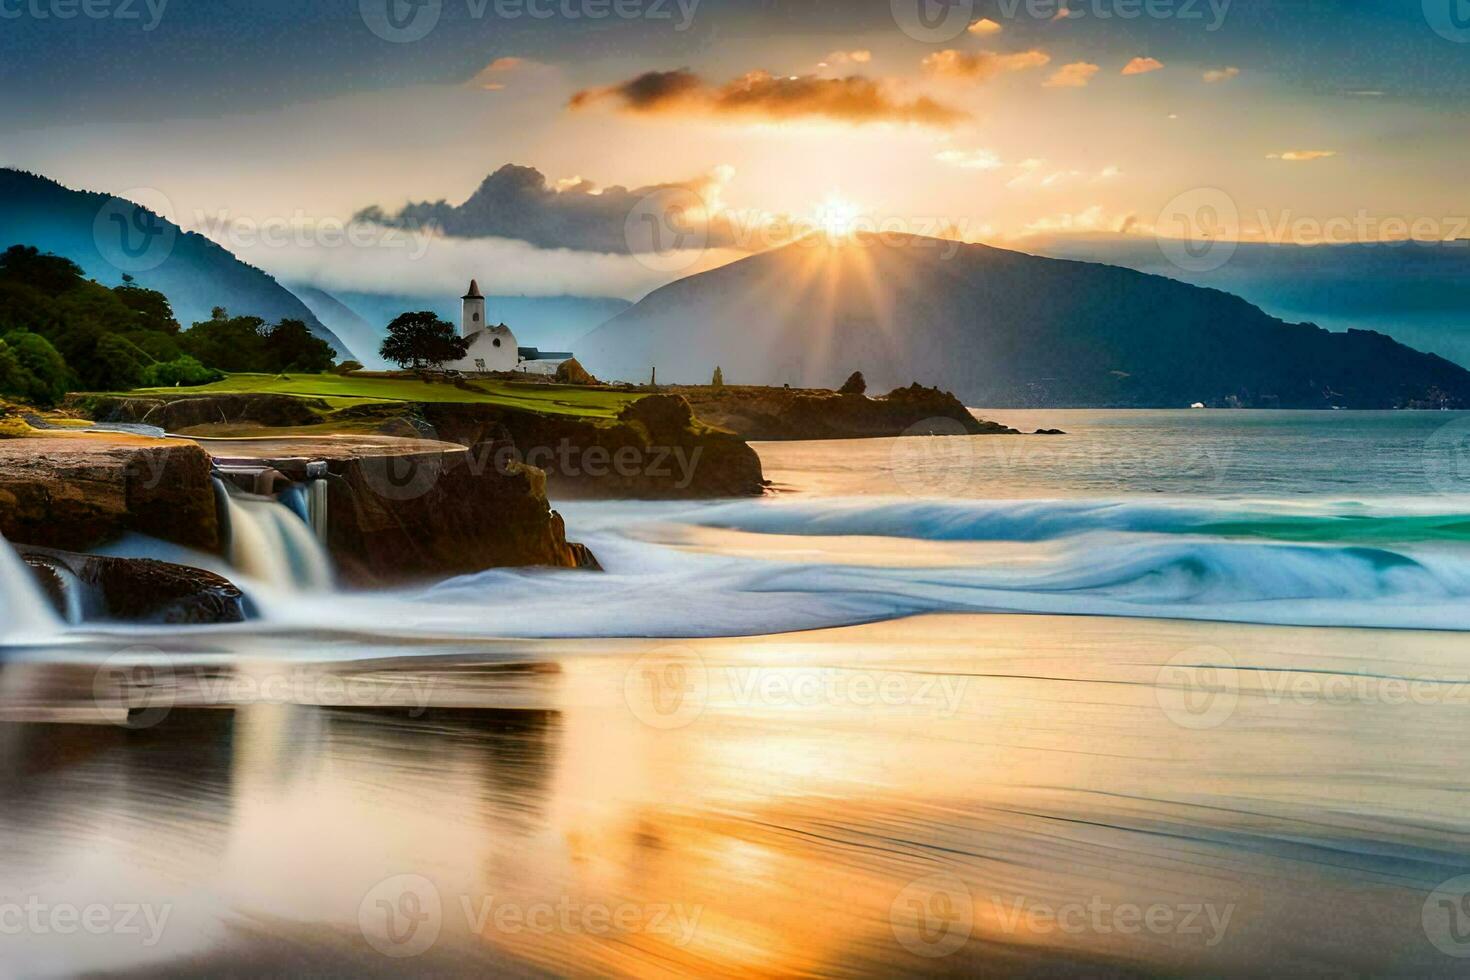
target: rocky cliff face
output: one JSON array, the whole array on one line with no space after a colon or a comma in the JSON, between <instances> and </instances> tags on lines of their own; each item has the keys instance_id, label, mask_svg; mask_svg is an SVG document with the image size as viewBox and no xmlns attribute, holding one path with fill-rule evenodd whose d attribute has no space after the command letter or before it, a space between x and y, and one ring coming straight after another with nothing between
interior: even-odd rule
<instances>
[{"instance_id":1,"label":"rocky cliff face","mask_svg":"<svg viewBox=\"0 0 1470 980\"><path fill-rule=\"evenodd\" d=\"M160 440L120 435L0 439L0 533L12 542L75 551L90 549L128 532L145 534L205 552L218 553L222 544L210 474L210 456L196 444L178 440Z\"/></svg>"},{"instance_id":2,"label":"rocky cliff face","mask_svg":"<svg viewBox=\"0 0 1470 980\"><path fill-rule=\"evenodd\" d=\"M975 419L953 394L915 384L875 399L856 393L843 394L823 389L793 389L739 386L705 387L682 387L677 389L692 405L701 419L753 440L835 439L900 436L906 434L1015 434L1015 430L997 423Z\"/></svg>"},{"instance_id":3,"label":"rocky cliff face","mask_svg":"<svg viewBox=\"0 0 1470 980\"><path fill-rule=\"evenodd\" d=\"M587 549L567 543L563 520L548 504L543 473L515 462L495 466L495 445L464 447L436 442L394 445L390 450L369 440L347 445L324 439L291 444L289 457L277 455L276 442L261 448L259 460L296 481L305 480L308 460L325 460L328 468L328 548L343 583L364 587L434 579L504 566L542 566L566 568L597 568ZM246 443L221 443L219 451L234 453Z\"/></svg>"}]
</instances>

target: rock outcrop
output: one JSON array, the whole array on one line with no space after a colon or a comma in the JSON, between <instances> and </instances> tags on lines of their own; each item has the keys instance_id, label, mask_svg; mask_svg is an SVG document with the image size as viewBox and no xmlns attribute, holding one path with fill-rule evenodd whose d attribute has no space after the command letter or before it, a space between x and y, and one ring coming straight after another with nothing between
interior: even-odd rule
<instances>
[{"instance_id":1,"label":"rock outcrop","mask_svg":"<svg viewBox=\"0 0 1470 980\"><path fill-rule=\"evenodd\" d=\"M597 567L589 551L567 543L562 517L550 508L545 492L545 476L536 469L496 455L499 446L491 442L469 447L435 441L380 437L325 437L317 439L220 440L207 443L212 453L235 462L248 458L278 471L293 481L306 481L309 461L326 462L329 510L327 547L343 583L364 587L428 580L504 566Z\"/></svg>"},{"instance_id":2,"label":"rock outcrop","mask_svg":"<svg viewBox=\"0 0 1470 980\"><path fill-rule=\"evenodd\" d=\"M131 559L78 554L23 545L17 549L63 617L74 600L84 620L114 620L137 623L191 625L238 622L246 619L246 600L240 590L225 578L205 570L148 559ZM69 595L69 590L79 590L80 595Z\"/></svg>"},{"instance_id":3,"label":"rock outcrop","mask_svg":"<svg viewBox=\"0 0 1470 980\"><path fill-rule=\"evenodd\" d=\"M706 387L681 387L675 390L687 398L701 419L751 440L839 439L900 436L907 434L1017 434L1015 430L997 423L976 419L953 394L915 384L875 399L856 392L841 393L823 389L790 389L742 386Z\"/></svg>"},{"instance_id":4,"label":"rock outcrop","mask_svg":"<svg viewBox=\"0 0 1470 980\"><path fill-rule=\"evenodd\" d=\"M305 426L320 421L319 413L330 410L329 404L323 400L275 394L183 395L176 397L146 396L120 396L80 394L68 398L68 404L99 422L144 423L175 433L196 426L213 424L254 423L271 427Z\"/></svg>"},{"instance_id":5,"label":"rock outcrop","mask_svg":"<svg viewBox=\"0 0 1470 980\"><path fill-rule=\"evenodd\" d=\"M88 550L130 532L145 534L205 552L218 553L222 544L210 474L209 454L192 442L115 434L79 435L0 439L0 534L12 542L73 551Z\"/></svg>"}]
</instances>

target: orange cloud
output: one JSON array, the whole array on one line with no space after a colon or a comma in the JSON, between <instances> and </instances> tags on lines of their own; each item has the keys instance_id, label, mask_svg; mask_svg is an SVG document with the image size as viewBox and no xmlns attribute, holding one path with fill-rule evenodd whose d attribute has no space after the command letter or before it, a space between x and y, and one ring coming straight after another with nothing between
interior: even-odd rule
<instances>
[{"instance_id":1,"label":"orange cloud","mask_svg":"<svg viewBox=\"0 0 1470 980\"><path fill-rule=\"evenodd\" d=\"M1034 49L1029 51L1006 54L979 52L972 53L949 49L930 55L923 59L922 66L929 74L940 77L978 81L984 81L1003 73L1023 70L1045 66L1051 60L1049 55L1042 51Z\"/></svg>"},{"instance_id":2,"label":"orange cloud","mask_svg":"<svg viewBox=\"0 0 1470 980\"><path fill-rule=\"evenodd\" d=\"M1065 65L1056 72L1044 83L1045 87L1062 88L1087 86L1091 79L1099 70L1099 65L1084 62L1076 62Z\"/></svg>"},{"instance_id":3,"label":"orange cloud","mask_svg":"<svg viewBox=\"0 0 1470 980\"><path fill-rule=\"evenodd\" d=\"M983 18L971 24L968 28L968 33L984 36L996 34L1002 31L1002 26L997 22L988 18Z\"/></svg>"},{"instance_id":4,"label":"orange cloud","mask_svg":"<svg viewBox=\"0 0 1470 980\"><path fill-rule=\"evenodd\" d=\"M612 100L625 111L640 114L686 114L752 118L765 121L786 121L799 118L825 118L856 125L874 122L902 122L947 128L969 119L969 115L923 96L908 101L890 94L884 83L858 76L832 79L812 75L776 76L764 71L754 71L718 87L710 86L686 68L663 72L649 72L616 85L579 91L569 100L569 109L582 109L598 101Z\"/></svg>"},{"instance_id":5,"label":"orange cloud","mask_svg":"<svg viewBox=\"0 0 1470 980\"><path fill-rule=\"evenodd\" d=\"M853 63L860 64L868 64L872 59L871 51L864 49L849 51L835 51L829 54L820 65L824 67L834 65L844 65Z\"/></svg>"},{"instance_id":6,"label":"orange cloud","mask_svg":"<svg viewBox=\"0 0 1470 980\"><path fill-rule=\"evenodd\" d=\"M1211 69L1203 73L1203 80L1208 83L1216 83L1229 80L1237 77L1240 73L1240 69L1236 67L1230 66L1219 69Z\"/></svg>"},{"instance_id":7,"label":"orange cloud","mask_svg":"<svg viewBox=\"0 0 1470 980\"><path fill-rule=\"evenodd\" d=\"M1308 162L1320 159L1329 158L1337 155L1337 151L1321 150L1295 150L1281 153L1268 154L1268 159L1275 159L1290 162Z\"/></svg>"},{"instance_id":8,"label":"orange cloud","mask_svg":"<svg viewBox=\"0 0 1470 980\"><path fill-rule=\"evenodd\" d=\"M1152 57L1135 57L1122 69L1121 74L1127 76L1143 74L1159 70L1164 67L1163 63Z\"/></svg>"},{"instance_id":9,"label":"orange cloud","mask_svg":"<svg viewBox=\"0 0 1470 980\"><path fill-rule=\"evenodd\" d=\"M474 76L468 83L470 87L488 91L496 91L504 89L509 78L513 74L528 68L541 67L536 63L520 57L502 57L493 61Z\"/></svg>"}]
</instances>

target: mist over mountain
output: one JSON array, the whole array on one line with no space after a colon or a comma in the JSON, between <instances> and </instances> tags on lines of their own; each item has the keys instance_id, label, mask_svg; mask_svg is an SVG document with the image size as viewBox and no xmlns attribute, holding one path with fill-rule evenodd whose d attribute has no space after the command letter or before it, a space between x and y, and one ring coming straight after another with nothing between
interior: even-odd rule
<instances>
[{"instance_id":1,"label":"mist over mountain","mask_svg":"<svg viewBox=\"0 0 1470 980\"><path fill-rule=\"evenodd\" d=\"M124 274L131 274L139 285L165 293L179 322L185 326L209 318L213 307L224 307L233 315L254 315L272 324L286 318L303 320L314 335L330 344L341 357L353 356L348 346L316 317L308 307L270 275L242 261L207 237L180 229L176 224L146 207L105 194L73 190L47 178L22 171L0 168L0 247L16 244L30 245L72 260L91 278L111 287L120 283Z\"/></svg>"},{"instance_id":2,"label":"mist over mountain","mask_svg":"<svg viewBox=\"0 0 1470 980\"><path fill-rule=\"evenodd\" d=\"M1028 240L1024 250L1052 257L1111 263L1237 294L1277 317L1310 321L1337 331L1355 327L1377 330L1418 349L1436 353L1470 368L1470 238L1441 242L1415 241L1330 245L1240 243L1219 256L1225 261L1219 268L1199 272L1182 269L1167 260L1155 239L1132 236L1084 235Z\"/></svg>"},{"instance_id":3,"label":"mist over mountain","mask_svg":"<svg viewBox=\"0 0 1470 980\"><path fill-rule=\"evenodd\" d=\"M646 381L654 365L660 381L707 383L717 364L728 383L835 387L855 369L864 372L871 389L881 390L917 381L952 390L969 404L986 406L1181 407L1194 404L1306 408L1384 408L1470 405L1470 372L1440 357L1414 350L1382 334L1357 329L1337 334L1310 324L1287 324L1234 295L1114 266L1041 257L985 246L887 234L837 241L814 237L664 286L581 341L578 358L599 377Z\"/></svg>"}]
</instances>

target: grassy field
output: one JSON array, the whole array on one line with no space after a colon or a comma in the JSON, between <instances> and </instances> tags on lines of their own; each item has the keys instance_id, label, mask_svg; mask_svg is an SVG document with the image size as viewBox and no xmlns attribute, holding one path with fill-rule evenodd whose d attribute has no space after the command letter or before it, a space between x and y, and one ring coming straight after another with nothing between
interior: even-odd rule
<instances>
[{"instance_id":1,"label":"grassy field","mask_svg":"<svg viewBox=\"0 0 1470 980\"><path fill-rule=\"evenodd\" d=\"M283 394L326 399L335 408L368 403L413 402L489 404L544 413L590 417L614 417L627 405L643 396L637 392L557 385L486 380L467 381L468 389L445 383L432 383L414 379L365 376L293 375L235 374L213 384L189 388L140 389L134 393L178 396L235 393Z\"/></svg>"}]
</instances>

